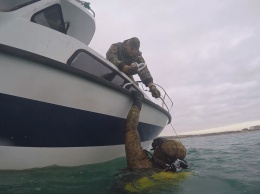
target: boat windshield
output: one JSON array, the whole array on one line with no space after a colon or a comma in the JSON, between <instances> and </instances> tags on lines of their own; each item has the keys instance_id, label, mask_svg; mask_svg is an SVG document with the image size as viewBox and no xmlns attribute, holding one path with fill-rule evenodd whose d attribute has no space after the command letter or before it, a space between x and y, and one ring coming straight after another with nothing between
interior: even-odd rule
<instances>
[{"instance_id":1,"label":"boat windshield","mask_svg":"<svg viewBox=\"0 0 260 194\"><path fill-rule=\"evenodd\" d=\"M31 21L49 28L59 31L59 32L66 33L65 30L65 25L62 12L61 7L59 4L55 4L51 6L41 10L36 13L32 16Z\"/></svg>"},{"instance_id":2,"label":"boat windshield","mask_svg":"<svg viewBox=\"0 0 260 194\"><path fill-rule=\"evenodd\" d=\"M39 0L0 0L0 11L5 12L13 11L28 5L34 3L38 1L41 1Z\"/></svg>"},{"instance_id":3,"label":"boat windshield","mask_svg":"<svg viewBox=\"0 0 260 194\"><path fill-rule=\"evenodd\" d=\"M76 68L93 75L102 79L104 79L114 84L122 87L127 83L129 83L129 81L121 76L120 75L119 73L107 65L96 58L96 57L89 54L85 51L76 51L73 55L68 61L68 64ZM133 90L135 90L133 86L130 85L129 87L126 87L126 89Z\"/></svg>"}]
</instances>

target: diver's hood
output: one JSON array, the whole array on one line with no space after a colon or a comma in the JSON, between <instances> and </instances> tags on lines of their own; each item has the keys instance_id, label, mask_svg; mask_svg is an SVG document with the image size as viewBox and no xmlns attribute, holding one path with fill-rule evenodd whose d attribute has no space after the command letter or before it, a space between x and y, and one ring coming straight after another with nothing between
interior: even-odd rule
<instances>
[{"instance_id":1,"label":"diver's hood","mask_svg":"<svg viewBox=\"0 0 260 194\"><path fill-rule=\"evenodd\" d=\"M157 158L166 163L172 163L176 161L177 159L182 160L186 157L186 149L182 143L181 142L174 139L167 138L161 137L157 137L159 138L154 139L152 145L154 152L153 156L154 155Z\"/></svg>"}]
</instances>

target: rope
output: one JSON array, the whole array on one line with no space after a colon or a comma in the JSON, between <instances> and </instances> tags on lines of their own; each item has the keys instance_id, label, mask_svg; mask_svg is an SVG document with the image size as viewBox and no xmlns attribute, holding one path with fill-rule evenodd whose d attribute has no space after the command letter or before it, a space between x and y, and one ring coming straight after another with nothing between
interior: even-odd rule
<instances>
[{"instance_id":1,"label":"rope","mask_svg":"<svg viewBox=\"0 0 260 194\"><path fill-rule=\"evenodd\" d=\"M161 96L160 98L165 106L167 109L169 113L171 108L172 110L173 102L162 86L161 86L157 84L155 84L155 85L160 87L164 92L165 94L163 98ZM169 108L165 102L165 100L164 100L166 96L168 97L172 104L171 103L171 107L169 110ZM170 124L171 126L176 135L176 138L182 143L177 133L172 124L171 122ZM143 90L146 91L148 91L143 88L143 84L141 84ZM138 81L136 82L142 83L142 81Z\"/></svg>"},{"instance_id":2,"label":"rope","mask_svg":"<svg viewBox=\"0 0 260 194\"><path fill-rule=\"evenodd\" d=\"M173 102L169 96L166 92L163 87L157 84L155 84L155 85L160 87L164 92L165 94L163 98L161 96L160 99L161 99L163 103L166 107L169 113L171 108L172 110L173 104ZM169 110L169 108L165 102L164 100L166 96L168 97L172 104L171 103L171 107ZM176 135L176 138L182 143L177 133L172 124L171 122L170 124L171 126Z\"/></svg>"},{"instance_id":3,"label":"rope","mask_svg":"<svg viewBox=\"0 0 260 194\"><path fill-rule=\"evenodd\" d=\"M170 124L171 126L176 135L176 138L182 143L177 133L172 124L171 122Z\"/></svg>"}]
</instances>

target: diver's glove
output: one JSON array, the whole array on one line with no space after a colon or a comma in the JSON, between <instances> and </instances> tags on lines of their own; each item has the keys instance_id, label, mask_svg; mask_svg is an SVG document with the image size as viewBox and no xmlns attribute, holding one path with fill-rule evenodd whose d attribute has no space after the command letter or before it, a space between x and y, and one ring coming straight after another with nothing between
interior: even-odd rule
<instances>
[{"instance_id":1,"label":"diver's glove","mask_svg":"<svg viewBox=\"0 0 260 194\"><path fill-rule=\"evenodd\" d=\"M133 105L135 105L139 107L141 111L142 105L142 100L144 96L143 95L141 92L134 90L130 91L132 92L132 96L134 101L133 100Z\"/></svg>"},{"instance_id":2,"label":"diver's glove","mask_svg":"<svg viewBox=\"0 0 260 194\"><path fill-rule=\"evenodd\" d=\"M138 73L138 66L134 63L133 62L130 66L126 65L124 66L122 70L125 74L130 75L134 75Z\"/></svg>"},{"instance_id":3,"label":"diver's glove","mask_svg":"<svg viewBox=\"0 0 260 194\"><path fill-rule=\"evenodd\" d=\"M189 167L188 163L183 159L180 164L180 167L183 169L188 169Z\"/></svg>"},{"instance_id":4,"label":"diver's glove","mask_svg":"<svg viewBox=\"0 0 260 194\"><path fill-rule=\"evenodd\" d=\"M150 88L150 92L151 92L153 97L158 98L159 98L161 94L160 93L160 92L156 87L155 85L152 85L148 88Z\"/></svg>"}]
</instances>

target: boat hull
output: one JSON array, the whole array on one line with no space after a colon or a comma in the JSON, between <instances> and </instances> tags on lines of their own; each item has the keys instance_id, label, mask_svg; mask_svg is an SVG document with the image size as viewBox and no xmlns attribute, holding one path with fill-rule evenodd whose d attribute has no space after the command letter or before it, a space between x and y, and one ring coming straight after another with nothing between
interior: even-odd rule
<instances>
[{"instance_id":1,"label":"boat hull","mask_svg":"<svg viewBox=\"0 0 260 194\"><path fill-rule=\"evenodd\" d=\"M1 156L0 163L1 170L21 170L34 168L38 168L55 165L71 167L76 166L90 164L105 162L116 158L124 156L124 145L113 145L109 146L105 146L83 147L51 147L47 148L41 147L28 147L6 146L0 146L0 152ZM142 146L146 147L150 145L151 141L142 142Z\"/></svg>"},{"instance_id":2,"label":"boat hull","mask_svg":"<svg viewBox=\"0 0 260 194\"><path fill-rule=\"evenodd\" d=\"M132 103L132 99L130 95L88 79L61 70L47 65L6 54L0 52L0 153L1 157L0 162L0 169L23 169L48 166L52 165L69 166L97 163L107 161L121 156L124 152L124 141L125 119ZM158 136L169 120L168 116L160 110L144 102L140 116L138 130L143 146L148 146L154 138Z\"/></svg>"}]
</instances>

